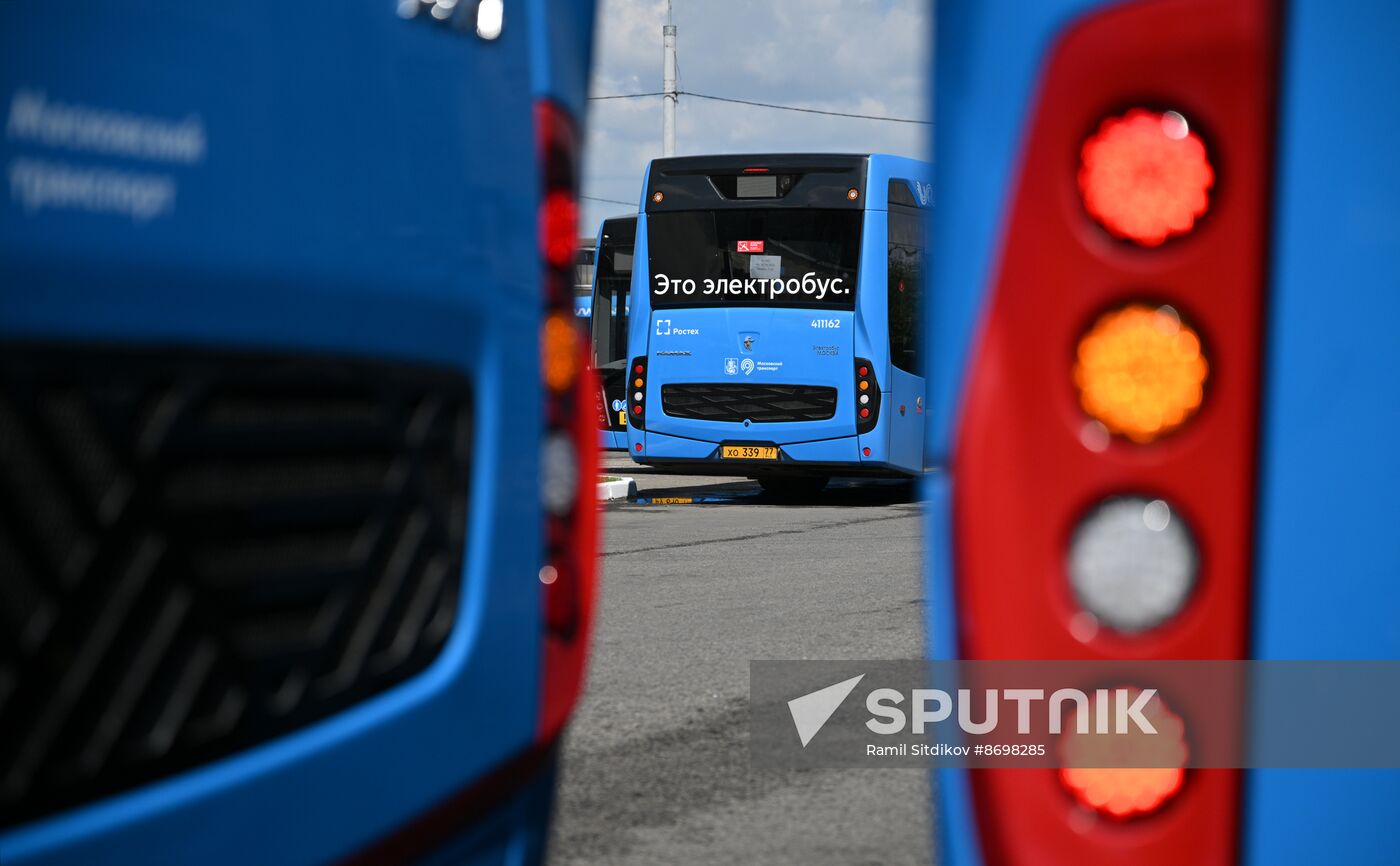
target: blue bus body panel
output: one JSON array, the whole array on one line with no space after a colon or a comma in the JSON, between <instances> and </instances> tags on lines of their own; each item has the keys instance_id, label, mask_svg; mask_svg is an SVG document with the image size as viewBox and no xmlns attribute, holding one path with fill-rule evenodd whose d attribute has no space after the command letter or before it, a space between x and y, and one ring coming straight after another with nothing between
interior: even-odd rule
<instances>
[{"instance_id":1,"label":"blue bus body panel","mask_svg":"<svg viewBox=\"0 0 1400 866\"><path fill-rule=\"evenodd\" d=\"M651 304L649 294L649 268L641 264L649 261L647 232L647 216L645 212L645 197L649 182L650 162L643 174L633 252L634 258L629 297L630 306L627 341L627 353L629 368L633 359L646 354L647 339L646 335L650 329ZM624 446L634 459L646 452L646 431L639 430L629 424L625 432L626 441Z\"/></svg>"},{"instance_id":2,"label":"blue bus body panel","mask_svg":"<svg viewBox=\"0 0 1400 866\"><path fill-rule=\"evenodd\" d=\"M1390 105L1400 76L1400 9L1383 2L1336 4L1313 0L1286 3L1280 87L1272 273L1268 308L1254 607L1254 656L1273 659L1400 658L1400 537L1395 530L1395 490L1400 481L1400 451L1393 440L1400 423L1400 343L1394 335L1400 313L1395 256L1400 247L1400 165L1392 154L1400 123ZM1288 862L1376 863L1393 861L1396 855L1388 823L1400 798L1400 770L1279 770L1247 774L1244 862L1260 865Z\"/></svg>"},{"instance_id":3,"label":"blue bus body panel","mask_svg":"<svg viewBox=\"0 0 1400 866\"><path fill-rule=\"evenodd\" d=\"M889 183L894 180L906 181L920 208L932 206L932 166L926 162L881 154L872 154L869 159L869 174L866 193L867 216L862 244L862 262L875 263L863 273L880 278L871 280L858 295L862 327L857 335L857 356L872 360L878 369L883 401L880 419L874 432L859 437L861 446L872 447L871 461L880 453L883 461L906 472L919 474L924 468L924 437L926 377L900 369L892 363L889 348L888 292L887 271L889 254L888 211ZM929 293L928 280L925 276L924 297Z\"/></svg>"},{"instance_id":4,"label":"blue bus body panel","mask_svg":"<svg viewBox=\"0 0 1400 866\"><path fill-rule=\"evenodd\" d=\"M1030 4L1016 0L942 0L937 4L932 79L934 83L934 187L937 204L931 212L929 289L926 298L929 415L925 423L928 463L945 465L951 450L967 360L993 277L1008 204L1019 168L1024 136L1038 91L1040 71L1057 36L1078 17L1113 0L1046 0ZM959 644L952 568L956 559L951 532L951 476L939 472L925 478L929 598L928 645L932 658L957 659ZM982 861L966 770L942 768L934 773L937 796L938 862L950 866L980 866Z\"/></svg>"},{"instance_id":5,"label":"blue bus body panel","mask_svg":"<svg viewBox=\"0 0 1400 866\"><path fill-rule=\"evenodd\" d=\"M838 321L841 327L817 336L841 343L841 355L815 355L810 348L813 331L810 323L819 313L813 310L769 307L741 308L670 308L652 312L650 338L628 346L647 346L649 356L647 401L650 406L659 406L661 384L736 381L795 383L839 387L851 380L852 357L849 337L855 316L851 311L821 311L820 316ZM661 428L669 435L715 443L723 439L764 438L783 444L854 435L854 399L848 385L839 398L834 417L824 421L756 424L740 431L733 423L658 416L654 411L647 413L649 431ZM757 338L751 350L743 345L744 336Z\"/></svg>"},{"instance_id":6,"label":"blue bus body panel","mask_svg":"<svg viewBox=\"0 0 1400 866\"><path fill-rule=\"evenodd\" d=\"M475 453L490 456L518 447L514 461L474 460L459 613L449 643L427 671L349 710L214 763L0 833L0 862L11 865L105 862L326 862L383 836L532 743L538 714L542 633L535 446L519 443L520 430L539 430L539 401L519 401L506 424L507 372L534 382L538 377L537 331L540 299L535 244L536 167L530 82L580 108L593 4L531 2L533 21L509 4L501 39L490 43L427 19L400 20L390 0L331 5L150 3L0 4L0 99L8 112L18 98L199 124L207 144L195 159L141 159L9 133L0 143L11 194L0 205L0 340L301 352L421 362L462 370L474 383ZM45 199L34 180L92 169L173 191L155 213L115 212L109 202ZM528 47L550 10L562 11L575 47L567 66L532 70ZM507 841L486 859L516 858L543 829L506 810Z\"/></svg>"},{"instance_id":7,"label":"blue bus body panel","mask_svg":"<svg viewBox=\"0 0 1400 866\"><path fill-rule=\"evenodd\" d=\"M593 46L593 28L596 0L526 0L524 7L529 30L530 83L532 96L551 99L566 107L575 118L581 119L585 113L588 82ZM510 18L517 10L507 1L505 11L507 28L511 25ZM463 3L463 14L469 13L475 4Z\"/></svg>"}]
</instances>

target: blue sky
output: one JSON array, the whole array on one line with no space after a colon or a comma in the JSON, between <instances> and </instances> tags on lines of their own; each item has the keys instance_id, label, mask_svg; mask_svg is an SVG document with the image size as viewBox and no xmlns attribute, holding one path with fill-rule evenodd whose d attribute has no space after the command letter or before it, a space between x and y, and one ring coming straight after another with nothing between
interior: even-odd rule
<instances>
[{"instance_id":1,"label":"blue sky","mask_svg":"<svg viewBox=\"0 0 1400 866\"><path fill-rule=\"evenodd\" d=\"M928 116L926 77L932 40L928 3L921 0L674 0L681 90L828 110L922 119ZM764 152L885 152L924 157L928 126L819 116L682 97L677 112L677 154ZM581 234L592 234L603 217L635 211L646 162L661 155L661 98L590 102L582 194L630 202L624 206L585 199ZM661 28L666 18L666 0L599 0L591 94L598 95L660 91L662 72Z\"/></svg>"}]
</instances>

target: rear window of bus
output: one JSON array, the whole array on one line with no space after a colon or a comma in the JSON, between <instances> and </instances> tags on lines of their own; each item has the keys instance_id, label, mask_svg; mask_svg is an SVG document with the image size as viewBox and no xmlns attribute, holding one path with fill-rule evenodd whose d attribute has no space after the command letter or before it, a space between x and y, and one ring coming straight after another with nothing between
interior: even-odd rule
<instances>
[{"instance_id":1,"label":"rear window of bus","mask_svg":"<svg viewBox=\"0 0 1400 866\"><path fill-rule=\"evenodd\" d=\"M796 208L744 209L656 213L648 215L649 289L653 308L700 306L778 306L847 309L854 307L862 211Z\"/></svg>"}]
</instances>

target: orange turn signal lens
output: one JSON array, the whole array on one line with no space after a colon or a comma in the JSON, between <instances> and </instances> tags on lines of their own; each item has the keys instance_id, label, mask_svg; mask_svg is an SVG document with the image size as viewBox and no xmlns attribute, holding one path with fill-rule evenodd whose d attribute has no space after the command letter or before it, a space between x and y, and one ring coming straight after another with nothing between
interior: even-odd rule
<instances>
[{"instance_id":1,"label":"orange turn signal lens","mask_svg":"<svg viewBox=\"0 0 1400 866\"><path fill-rule=\"evenodd\" d=\"M578 328L572 317L562 313L554 313L547 318L542 329L542 371L545 384L553 391L561 392L570 388L579 374L580 358L580 349Z\"/></svg>"},{"instance_id":2,"label":"orange turn signal lens","mask_svg":"<svg viewBox=\"0 0 1400 866\"><path fill-rule=\"evenodd\" d=\"M1158 733L1146 734L1129 725L1127 733L1080 733L1068 722L1059 744L1061 765L1059 779L1080 804L1119 820L1148 814L1156 810L1179 792L1183 784L1188 751L1183 720L1166 705L1159 695L1154 695L1141 712ZM1112 704L1122 700L1132 705L1142 693L1137 688L1103 692ZM1110 707L1110 717L1116 717L1118 707ZM1100 698L1097 694L1090 702L1090 710Z\"/></svg>"},{"instance_id":3,"label":"orange turn signal lens","mask_svg":"<svg viewBox=\"0 0 1400 866\"><path fill-rule=\"evenodd\" d=\"M859 388L862 392L869 389L869 382L865 380L861 380L859 383Z\"/></svg>"},{"instance_id":4,"label":"orange turn signal lens","mask_svg":"<svg viewBox=\"0 0 1400 866\"><path fill-rule=\"evenodd\" d=\"M1103 314L1079 341L1073 375L1082 409L1112 432L1138 443L1148 443L1184 424L1200 407L1209 367L1196 332L1182 322L1173 308L1134 304Z\"/></svg>"},{"instance_id":5,"label":"orange turn signal lens","mask_svg":"<svg viewBox=\"0 0 1400 866\"><path fill-rule=\"evenodd\" d=\"M1201 138L1191 131L1185 117L1176 111L1158 112L1139 108L1103 121L1098 130L1082 147L1078 183L1087 211L1111 233L1148 247L1160 245L1170 237L1188 233L1208 208L1208 192L1214 182L1214 171Z\"/></svg>"}]
</instances>

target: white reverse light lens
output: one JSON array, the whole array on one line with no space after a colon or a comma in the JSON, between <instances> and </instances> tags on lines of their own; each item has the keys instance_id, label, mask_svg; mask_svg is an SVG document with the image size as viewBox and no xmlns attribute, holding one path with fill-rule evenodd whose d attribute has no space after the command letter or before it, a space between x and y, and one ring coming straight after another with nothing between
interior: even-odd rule
<instances>
[{"instance_id":1,"label":"white reverse light lens","mask_svg":"<svg viewBox=\"0 0 1400 866\"><path fill-rule=\"evenodd\" d=\"M1139 497L1123 497L1107 500L1084 518L1076 528L1069 552L1069 580L1078 603L1105 626L1123 633L1140 632L1162 624L1182 608L1195 582L1198 565L1197 548L1183 520L1164 500Z\"/></svg>"},{"instance_id":2,"label":"white reverse light lens","mask_svg":"<svg viewBox=\"0 0 1400 866\"><path fill-rule=\"evenodd\" d=\"M540 473L542 501L546 509L554 515L566 514L574 502L578 487L578 463L573 445L565 435L556 433L549 437L542 448Z\"/></svg>"},{"instance_id":3,"label":"white reverse light lens","mask_svg":"<svg viewBox=\"0 0 1400 866\"><path fill-rule=\"evenodd\" d=\"M481 0L477 9L476 31L479 37L486 40L493 40L499 37L502 31L503 21L503 0Z\"/></svg>"}]
</instances>

